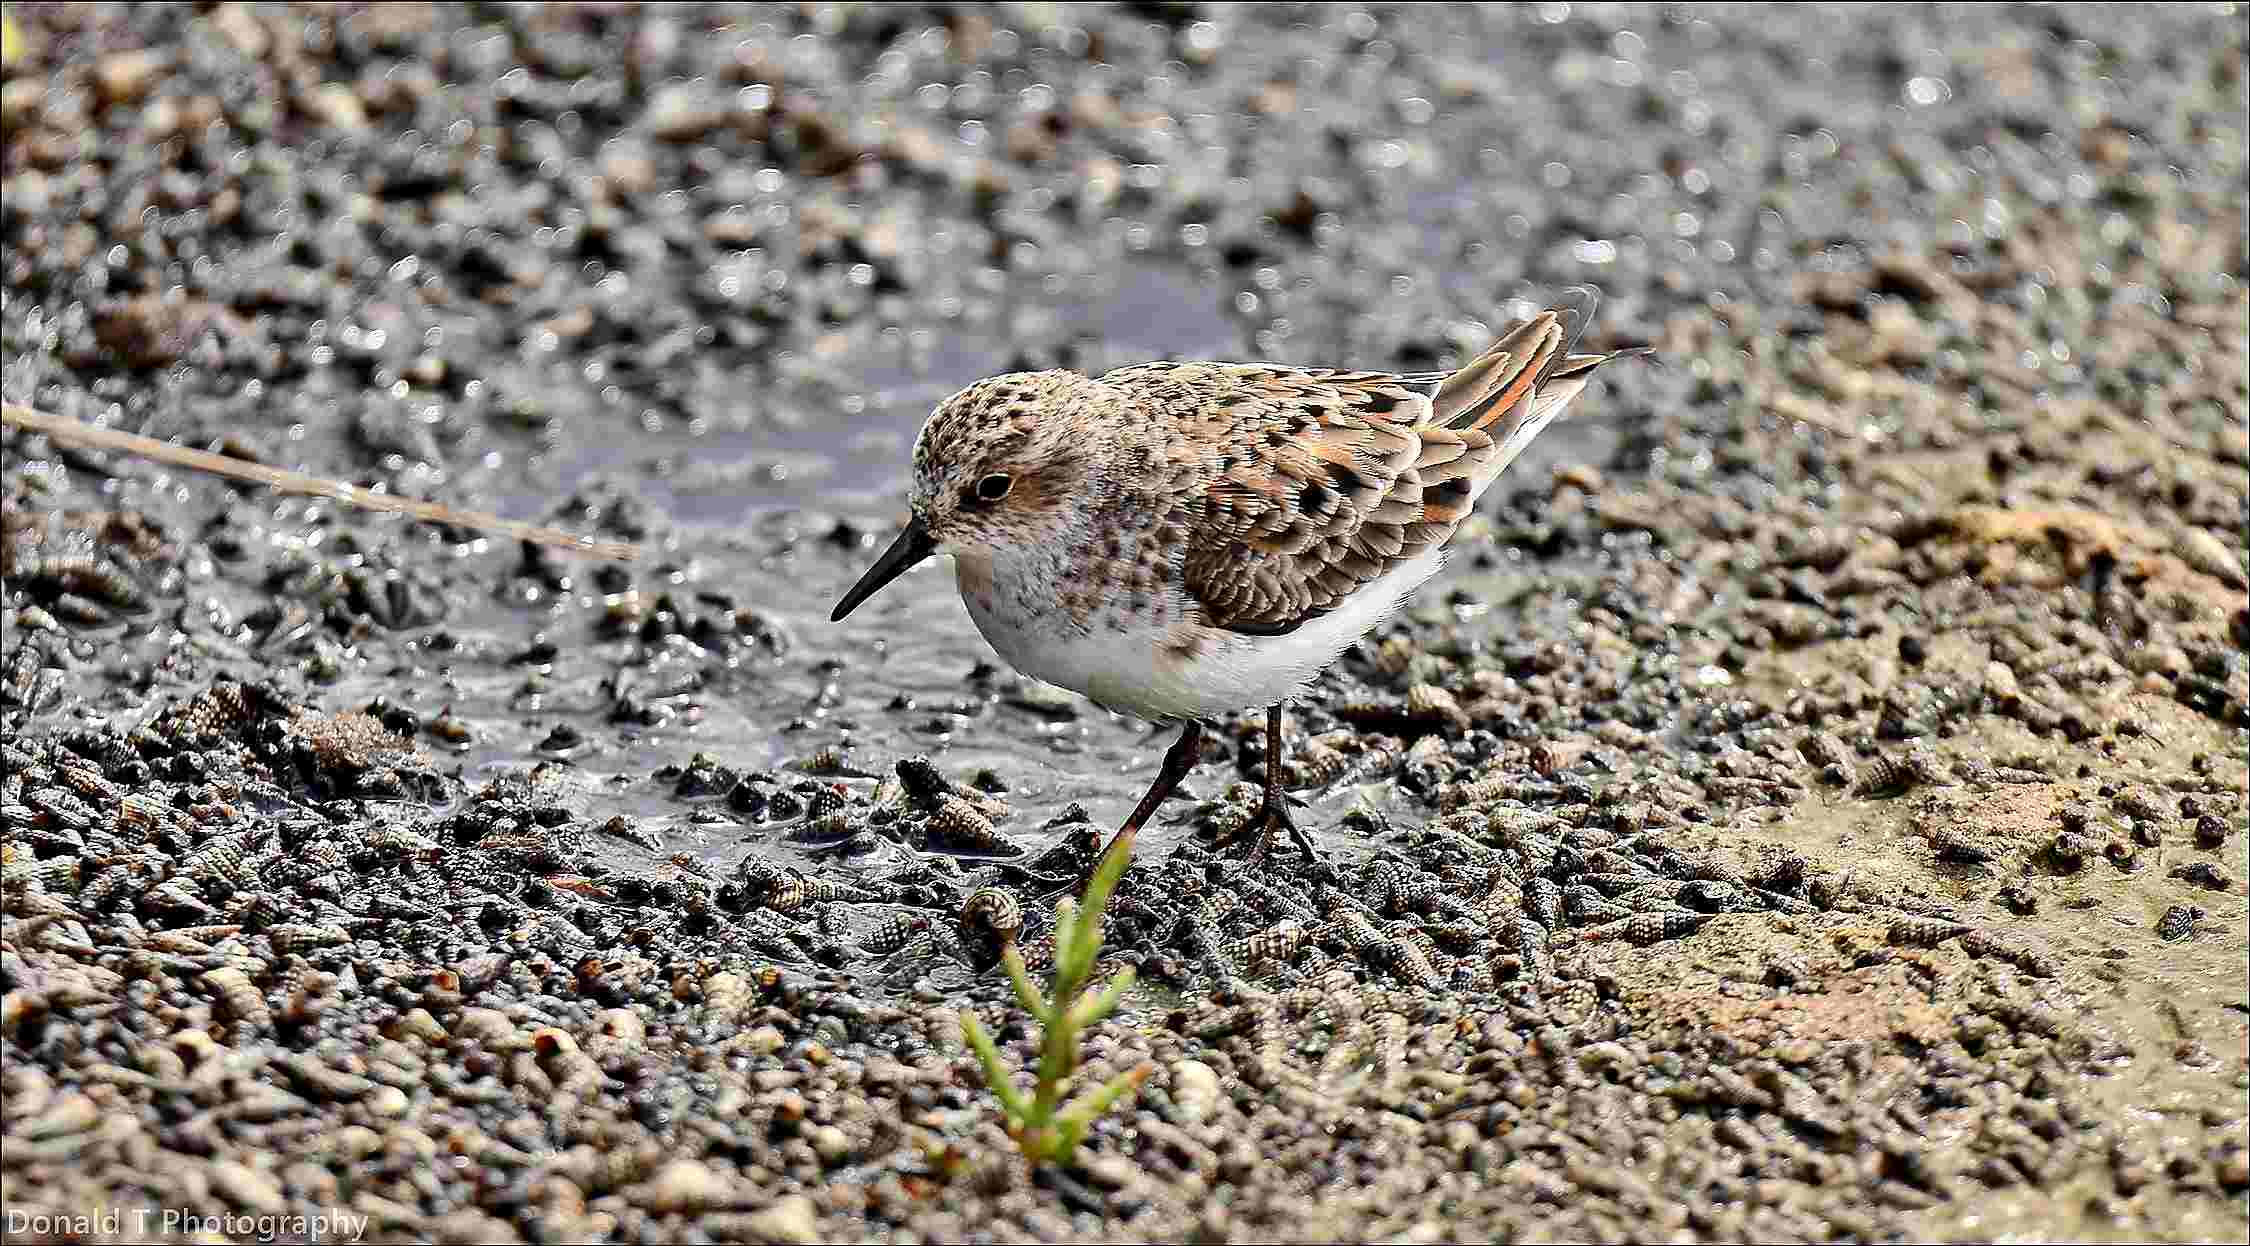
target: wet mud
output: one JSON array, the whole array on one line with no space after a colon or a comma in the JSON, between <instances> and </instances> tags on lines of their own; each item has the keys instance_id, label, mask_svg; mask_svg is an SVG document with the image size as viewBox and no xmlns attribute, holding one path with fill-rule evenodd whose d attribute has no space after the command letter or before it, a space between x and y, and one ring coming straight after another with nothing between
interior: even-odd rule
<instances>
[{"instance_id":1,"label":"wet mud","mask_svg":"<svg viewBox=\"0 0 2250 1246\"><path fill-rule=\"evenodd\" d=\"M610 565L296 499L8 431L0 530L0 1201L32 1240L149 1236L70 1220L120 1208L238 1216L227 1236L307 1237L314 1214L366 1216L368 1240L2230 1240L2249 1228L2246 737L2250 722L2244 22L2237 8L1525 6L129 6L24 4L0 82L0 392L9 401L362 484L646 544L644 560ZM1169 738L1001 668L932 564L835 627L825 615L899 519L911 435L936 400L988 372L1178 356L1423 370L1470 357L1510 317L1581 281L1605 293L1595 344L1655 346L1658 365L1616 367L1496 487L1442 575L1292 708L1287 777L1327 868L1285 854L1253 873L1220 841L1255 812L1262 715L1223 722L1112 903L1108 955L1142 983L1088 1042L1087 1078L1157 1067L1068 1170L1026 1173L957 1030L967 1007L1028 1067L1036 1044L994 966L1000 923L1038 960L1057 894L1139 796Z\"/></svg>"}]
</instances>

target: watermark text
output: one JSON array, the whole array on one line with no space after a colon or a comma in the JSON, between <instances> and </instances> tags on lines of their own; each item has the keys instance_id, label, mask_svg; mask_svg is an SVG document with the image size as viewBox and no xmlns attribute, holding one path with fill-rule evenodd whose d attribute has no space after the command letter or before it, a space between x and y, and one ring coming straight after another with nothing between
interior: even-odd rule
<instances>
[{"instance_id":1,"label":"watermark text","mask_svg":"<svg viewBox=\"0 0 2250 1246\"><path fill-rule=\"evenodd\" d=\"M162 1207L121 1207L95 1211L58 1211L10 1206L0 1209L0 1225L8 1236L27 1235L46 1237L121 1237L157 1234L264 1240L279 1238L316 1242L358 1242L364 1237L371 1217L341 1208L315 1212L248 1213L228 1211L202 1212Z\"/></svg>"}]
</instances>

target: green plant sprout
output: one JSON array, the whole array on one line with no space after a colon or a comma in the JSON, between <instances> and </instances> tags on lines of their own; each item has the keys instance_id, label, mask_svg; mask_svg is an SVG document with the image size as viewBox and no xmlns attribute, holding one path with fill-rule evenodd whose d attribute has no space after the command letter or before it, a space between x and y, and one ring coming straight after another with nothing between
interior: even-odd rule
<instances>
[{"instance_id":1,"label":"green plant sprout","mask_svg":"<svg viewBox=\"0 0 2250 1246\"><path fill-rule=\"evenodd\" d=\"M1100 950L1102 910L1131 857L1133 835L1128 831L1111 844L1097 864L1081 905L1066 897L1057 903L1052 996L1044 996L1033 982L1012 936L1003 944L1002 959L1019 1002L1043 1027L1040 1064L1030 1096L1017 1087L993 1040L967 1009L958 1013L963 1035L978 1056L986 1083L1000 1101L1011 1137L1030 1164L1068 1164L1092 1122L1140 1085L1154 1069L1147 1063L1063 1102L1077 1070L1082 1033L1112 1012L1135 978L1129 966L1096 993L1085 993Z\"/></svg>"}]
</instances>

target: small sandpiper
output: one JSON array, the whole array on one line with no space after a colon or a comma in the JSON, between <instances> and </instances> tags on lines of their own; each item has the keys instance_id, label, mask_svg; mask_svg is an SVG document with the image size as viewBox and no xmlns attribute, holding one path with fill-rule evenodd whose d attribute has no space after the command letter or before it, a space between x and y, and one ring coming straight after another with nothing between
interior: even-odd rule
<instances>
[{"instance_id":1,"label":"small sandpiper","mask_svg":"<svg viewBox=\"0 0 2250 1246\"><path fill-rule=\"evenodd\" d=\"M1241 709L1267 707L1265 787L1254 864L1286 829L1310 856L1314 846L1292 818L1281 786L1283 706L1347 648L1387 618L1442 566L1446 543L1496 478L1582 391L1599 365L1639 350L1573 354L1597 300L1583 287L1559 304L1511 327L1486 351L1453 373L1391 373L1206 362L1156 362L1117 369L1094 379L1063 370L1005 374L977 382L937 407L913 448L912 519L835 607L836 622L904 571L936 552L954 556L958 587L975 625L1000 656L1024 674L1080 693L1103 707L1158 723L1184 724L1154 782L1111 844L1128 852L1134 835L1194 766L1208 720Z\"/></svg>"}]
</instances>

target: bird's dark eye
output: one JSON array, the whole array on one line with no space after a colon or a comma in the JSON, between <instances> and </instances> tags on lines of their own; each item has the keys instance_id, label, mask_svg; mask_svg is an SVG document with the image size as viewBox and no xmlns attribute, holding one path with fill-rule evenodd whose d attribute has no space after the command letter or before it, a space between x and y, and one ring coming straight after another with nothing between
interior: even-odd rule
<instances>
[{"instance_id":1,"label":"bird's dark eye","mask_svg":"<svg viewBox=\"0 0 2250 1246\"><path fill-rule=\"evenodd\" d=\"M975 495L978 500L985 502L996 502L1004 498L1011 489L1012 481L1011 476L996 473L983 477L975 486Z\"/></svg>"}]
</instances>

